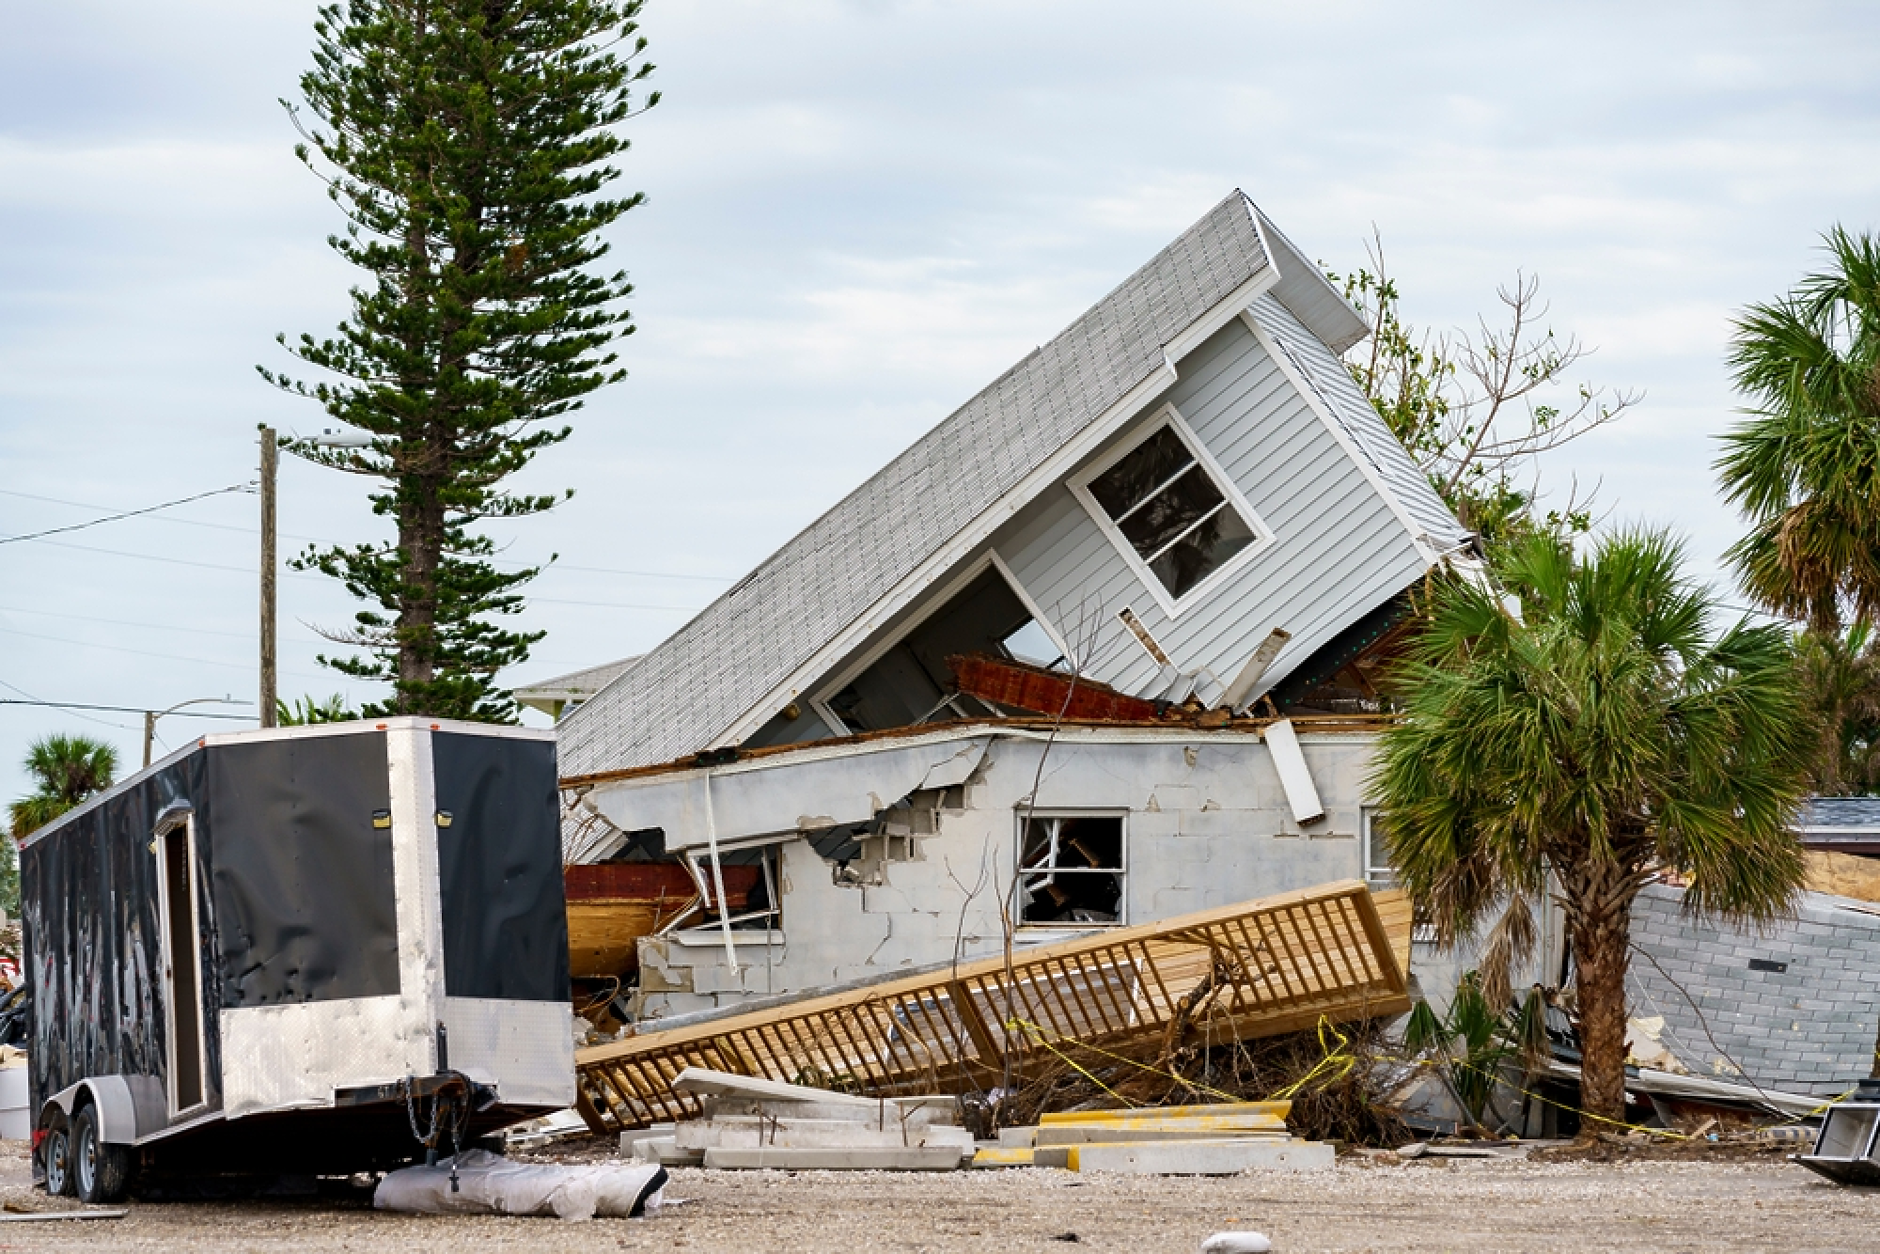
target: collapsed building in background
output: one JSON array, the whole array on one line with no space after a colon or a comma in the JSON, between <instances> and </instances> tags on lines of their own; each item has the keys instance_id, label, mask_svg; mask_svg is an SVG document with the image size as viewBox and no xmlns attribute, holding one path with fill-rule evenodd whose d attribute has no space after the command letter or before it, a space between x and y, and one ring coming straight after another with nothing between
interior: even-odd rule
<instances>
[{"instance_id":1,"label":"collapsed building in background","mask_svg":"<svg viewBox=\"0 0 1880 1254\"><path fill-rule=\"evenodd\" d=\"M1414 587L1446 562L1472 566L1471 540L1351 380L1339 355L1367 333L1363 318L1251 201L1236 191L1059 335L1033 352L789 542L667 640L640 658L537 687L558 711L564 786L576 803L565 833L577 974L624 978L620 1012L651 1020L904 973L999 951L1009 921L1021 946L1134 925L1379 870L1372 820L1362 803L1379 708L1373 676L1391 654Z\"/></svg>"},{"instance_id":2,"label":"collapsed building in background","mask_svg":"<svg viewBox=\"0 0 1880 1254\"><path fill-rule=\"evenodd\" d=\"M1671 883L1648 886L1634 907L1632 934L1635 954L1629 988L1634 1058L1653 1069L1803 1095L1832 1096L1846 1092L1856 1078L1875 1073L1880 1053L1880 797L1816 797L1809 799L1796 825L1806 864L1806 887L1793 916L1756 928L1695 921L1683 912L1683 890Z\"/></svg>"}]
</instances>

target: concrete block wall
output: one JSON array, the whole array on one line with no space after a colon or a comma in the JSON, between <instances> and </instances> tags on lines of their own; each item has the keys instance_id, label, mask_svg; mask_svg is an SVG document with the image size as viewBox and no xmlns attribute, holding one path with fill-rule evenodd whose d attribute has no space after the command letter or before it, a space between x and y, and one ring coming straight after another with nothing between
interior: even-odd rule
<instances>
[{"instance_id":1,"label":"concrete block wall","mask_svg":"<svg viewBox=\"0 0 1880 1254\"><path fill-rule=\"evenodd\" d=\"M1126 815L1126 924L1140 924L1363 874L1359 822L1374 740L1361 734L1305 735L1300 739L1328 817L1304 830L1294 822L1265 744L1244 733L1197 732L1190 737L1161 732L1131 736L1065 734L1046 753L1036 806L1040 812L1109 811ZM727 963L722 945L703 935L642 941L642 1016L655 1018L735 1005L741 999L799 993L997 953L1002 945L999 900L1011 887L1019 818L1038 774L1043 745L1034 740L999 738L955 809L941 810L934 834L913 838L912 857L887 863L883 885L866 887L835 884L832 866L801 838L781 844L782 942L738 945L738 972ZM1023 929L1020 944L1063 939L1081 932Z\"/></svg>"},{"instance_id":2,"label":"concrete block wall","mask_svg":"<svg viewBox=\"0 0 1880 1254\"><path fill-rule=\"evenodd\" d=\"M1811 1094L1836 1095L1872 1071L1876 1033L1880 1028L1880 917L1847 907L1842 899L1808 893L1796 919L1773 924L1765 933L1690 920L1683 912L1683 890L1650 884L1635 902L1632 925L1634 952L1628 993L1629 1013L1635 1018L1662 1015L1667 1023L1662 1041L1693 1074L1733 1080L1740 1072L1764 1087ZM1751 968L1752 960L1784 967L1779 971Z\"/></svg>"}]
</instances>

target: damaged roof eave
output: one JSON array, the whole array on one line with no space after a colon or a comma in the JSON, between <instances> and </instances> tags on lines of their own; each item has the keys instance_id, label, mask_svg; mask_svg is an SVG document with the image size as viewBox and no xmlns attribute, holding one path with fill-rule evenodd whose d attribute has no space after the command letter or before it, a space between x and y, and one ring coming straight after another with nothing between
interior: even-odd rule
<instances>
[{"instance_id":1,"label":"damaged roof eave","mask_svg":"<svg viewBox=\"0 0 1880 1254\"><path fill-rule=\"evenodd\" d=\"M710 846L787 839L869 821L913 792L961 786L985 763L994 742L1026 740L1112 744L1237 743L1262 739L1271 719L1218 728L1118 724L1060 726L989 722L963 723L890 737L875 735L806 744L719 766L677 765L628 773L622 778L563 782L580 791L580 804L603 819L609 828L570 852L569 862L591 862L609 858L623 846L627 833L657 828L665 832L667 853L698 852ZM1304 743L1377 734L1380 722L1325 718L1317 728L1310 719L1293 721Z\"/></svg>"},{"instance_id":2,"label":"damaged roof eave","mask_svg":"<svg viewBox=\"0 0 1880 1254\"><path fill-rule=\"evenodd\" d=\"M895 742L875 742L746 763L637 778L598 786L583 796L582 804L600 815L614 830L587 849L575 851L572 862L607 857L623 842L624 833L655 828L664 831L666 852L679 853L769 837L786 838L866 822L914 791L959 787L981 766L994 736L961 729L946 735Z\"/></svg>"}]
</instances>

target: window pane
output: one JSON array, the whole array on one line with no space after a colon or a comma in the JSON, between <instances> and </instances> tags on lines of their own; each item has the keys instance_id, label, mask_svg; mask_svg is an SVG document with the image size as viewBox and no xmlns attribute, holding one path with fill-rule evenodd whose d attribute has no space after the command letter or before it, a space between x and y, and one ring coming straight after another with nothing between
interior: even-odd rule
<instances>
[{"instance_id":1,"label":"window pane","mask_svg":"<svg viewBox=\"0 0 1880 1254\"><path fill-rule=\"evenodd\" d=\"M1151 569L1173 596L1179 597L1253 541L1254 536L1247 524L1229 506L1220 510L1151 563Z\"/></svg>"},{"instance_id":2,"label":"window pane","mask_svg":"<svg viewBox=\"0 0 1880 1254\"><path fill-rule=\"evenodd\" d=\"M1057 829L1057 820L1048 818L1033 818L1027 826L1020 853L1020 867L1031 868L1050 864L1051 838Z\"/></svg>"},{"instance_id":3,"label":"window pane","mask_svg":"<svg viewBox=\"0 0 1880 1254\"><path fill-rule=\"evenodd\" d=\"M1120 524L1120 528L1139 554L1147 561L1168 543L1222 502L1223 498L1202 467L1197 465L1149 500Z\"/></svg>"},{"instance_id":4,"label":"window pane","mask_svg":"<svg viewBox=\"0 0 1880 1254\"><path fill-rule=\"evenodd\" d=\"M1090 482L1089 489L1113 521L1125 514L1181 468L1194 460L1188 449L1171 428L1165 426L1103 474Z\"/></svg>"},{"instance_id":5,"label":"window pane","mask_svg":"<svg viewBox=\"0 0 1880 1254\"><path fill-rule=\"evenodd\" d=\"M1047 669L1057 669L1066 661L1048 634L1034 618L1000 642L1003 649L1013 659Z\"/></svg>"}]
</instances>

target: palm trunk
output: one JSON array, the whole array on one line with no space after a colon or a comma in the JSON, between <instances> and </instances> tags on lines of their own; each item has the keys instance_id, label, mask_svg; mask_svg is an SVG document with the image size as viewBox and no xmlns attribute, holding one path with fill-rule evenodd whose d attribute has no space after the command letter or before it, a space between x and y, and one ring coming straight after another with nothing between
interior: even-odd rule
<instances>
[{"instance_id":1,"label":"palm trunk","mask_svg":"<svg viewBox=\"0 0 1880 1254\"><path fill-rule=\"evenodd\" d=\"M1627 1014L1625 984L1629 953L1630 906L1637 890L1635 878L1618 866L1579 867L1561 876L1575 956L1579 1035L1583 1053L1581 1094L1583 1111L1595 1117L1594 1126L1583 1128L1583 1134L1610 1128L1625 1121L1625 1071Z\"/></svg>"}]
</instances>

